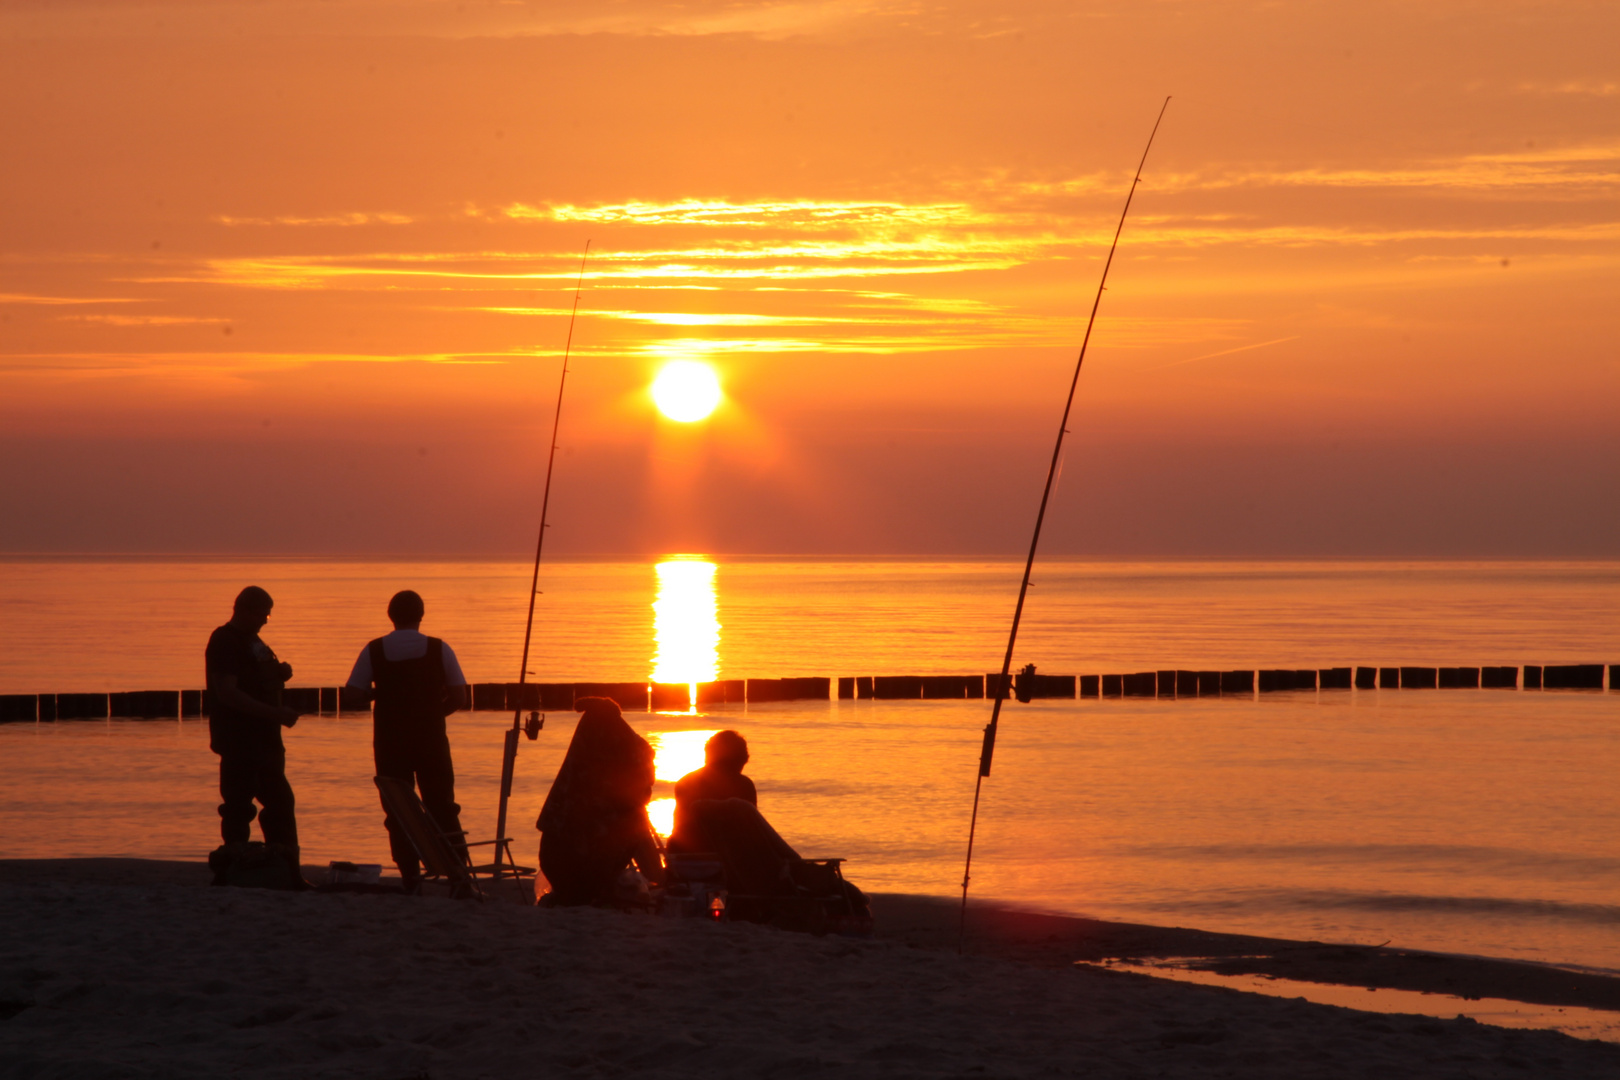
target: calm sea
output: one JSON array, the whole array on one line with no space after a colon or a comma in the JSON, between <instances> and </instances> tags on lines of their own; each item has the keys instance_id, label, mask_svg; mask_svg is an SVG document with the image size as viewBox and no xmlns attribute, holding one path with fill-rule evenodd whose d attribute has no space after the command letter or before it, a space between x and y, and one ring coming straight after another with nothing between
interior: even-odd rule
<instances>
[{"instance_id":1,"label":"calm sea","mask_svg":"<svg viewBox=\"0 0 1620 1080\"><path fill-rule=\"evenodd\" d=\"M1242 699L1074 701L1008 705L994 775L986 782L973 894L1057 911L1224 930L1512 956L1620 970L1620 693L1483 691L1290 692ZM1016 662L1072 674L1178 668L1430 664L1620 663L1620 563L1097 563L1053 561L1039 566ZM679 560L549 564L544 568L532 671L542 680L974 673L997 669L1021 566L1011 562ZM244 583L265 585L278 603L264 637L296 667L295 685L338 684L365 641L387 629L383 608L394 589L415 587L428 601L426 631L449 639L473 681L516 678L528 568L504 562L13 560L0 563L0 693L198 687L203 643ZM869 889L950 895L957 892L985 702L803 702L630 717L658 745L665 782L691 765L706 731L736 726L750 738L763 809L804 854L847 856L850 877ZM202 722L117 721L0 725L0 857L198 857L217 843L213 763ZM307 860L386 861L386 843L370 782L369 723L362 717L306 718L287 737ZM455 716L452 733L465 820L476 833L492 830L504 714ZM522 848L571 730L571 715L551 715L538 743L522 743L512 829Z\"/></svg>"}]
</instances>

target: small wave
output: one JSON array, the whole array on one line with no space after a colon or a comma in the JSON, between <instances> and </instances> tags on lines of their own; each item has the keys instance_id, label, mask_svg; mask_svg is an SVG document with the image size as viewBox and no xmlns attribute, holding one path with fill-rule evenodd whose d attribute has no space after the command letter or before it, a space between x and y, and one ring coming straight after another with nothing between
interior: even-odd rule
<instances>
[{"instance_id":1,"label":"small wave","mask_svg":"<svg viewBox=\"0 0 1620 1080\"><path fill-rule=\"evenodd\" d=\"M1507 874L1526 873L1568 875L1582 881L1602 875L1620 875L1620 858L1476 845L1418 845L1384 844L1341 845L1307 844L1216 844L1210 845L1156 844L1128 847L1130 855L1179 861L1201 861L1374 864L1384 867L1419 866L1430 869L1447 865L1465 866L1471 874L1489 871Z\"/></svg>"},{"instance_id":2,"label":"small wave","mask_svg":"<svg viewBox=\"0 0 1620 1080\"><path fill-rule=\"evenodd\" d=\"M1470 917L1503 917L1561 921L1591 925L1620 925L1620 906L1499 897L1436 896L1415 894L1373 893L1327 890L1267 890L1216 898L1142 904L1143 909L1183 912L1253 912L1257 910L1320 911L1415 912Z\"/></svg>"}]
</instances>

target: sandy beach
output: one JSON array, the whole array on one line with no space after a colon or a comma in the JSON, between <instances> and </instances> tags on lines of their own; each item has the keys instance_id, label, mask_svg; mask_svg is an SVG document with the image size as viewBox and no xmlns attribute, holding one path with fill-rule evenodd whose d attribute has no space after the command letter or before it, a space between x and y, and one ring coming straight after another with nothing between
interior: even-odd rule
<instances>
[{"instance_id":1,"label":"sandy beach","mask_svg":"<svg viewBox=\"0 0 1620 1080\"><path fill-rule=\"evenodd\" d=\"M1620 1075L1620 1046L1547 1032L1500 1029L1468 1020L1374 1014L1073 966L1074 953L1147 952L1262 955L1257 940L978 909L967 957L950 950L948 905L930 899L878 897L879 936L863 941L584 909L554 910L385 895L290 894L205 888L202 866L136 860L61 860L0 863L0 1016L0 1077L346 1076L392 1080L509 1075L613 1076L645 1071L682 1076L1027 1076L1468 1077ZM1477 961L1472 988L1503 993L1519 965ZM1599 980L1582 993L1612 992L1611 980Z\"/></svg>"}]
</instances>

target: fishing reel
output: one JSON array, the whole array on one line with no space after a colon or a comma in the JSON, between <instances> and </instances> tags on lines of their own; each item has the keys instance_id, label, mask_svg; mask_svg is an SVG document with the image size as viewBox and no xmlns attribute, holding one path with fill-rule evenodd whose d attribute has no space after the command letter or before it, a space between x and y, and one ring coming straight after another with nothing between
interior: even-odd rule
<instances>
[{"instance_id":1,"label":"fishing reel","mask_svg":"<svg viewBox=\"0 0 1620 1080\"><path fill-rule=\"evenodd\" d=\"M544 725L544 715L536 711L530 711L523 727L526 737L531 741L537 741L540 732Z\"/></svg>"}]
</instances>

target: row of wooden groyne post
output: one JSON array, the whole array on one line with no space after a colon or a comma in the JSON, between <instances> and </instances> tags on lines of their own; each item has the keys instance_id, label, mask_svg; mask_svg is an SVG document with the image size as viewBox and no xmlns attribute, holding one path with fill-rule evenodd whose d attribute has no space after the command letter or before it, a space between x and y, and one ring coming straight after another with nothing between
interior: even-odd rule
<instances>
[{"instance_id":1,"label":"row of wooden groyne post","mask_svg":"<svg viewBox=\"0 0 1620 1080\"><path fill-rule=\"evenodd\" d=\"M1243 696L1285 691L1454 689L1554 690L1620 690L1620 665L1578 664L1474 667L1350 666L1315 669L1167 670L1078 676L1037 673L1030 667L1012 676L1006 696L1018 700L1132 697L1177 698ZM693 706L814 700L980 699L995 696L1001 675L809 677L719 680L694 684L640 681L556 683L479 683L470 687L474 711L569 710L578 697L610 697L627 711L683 711ZM0 695L0 722L40 722L88 719L185 719L209 715L209 694L199 690ZM365 697L346 687L286 688L282 702L307 714L333 715L367 710Z\"/></svg>"}]
</instances>

